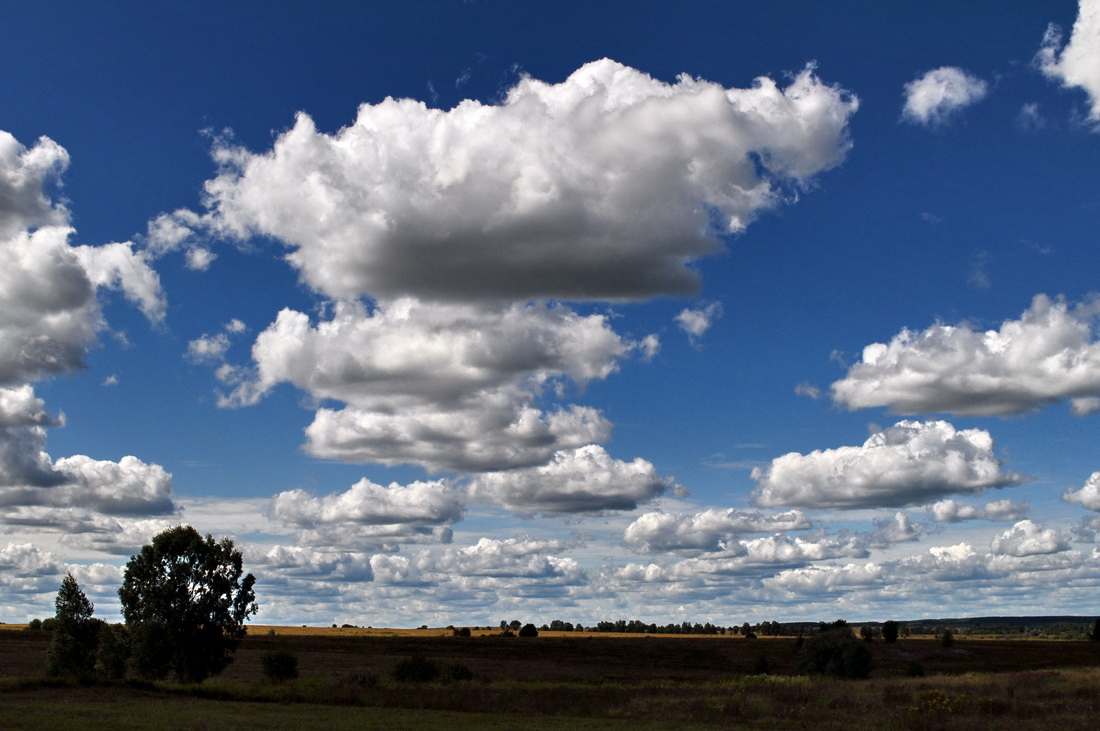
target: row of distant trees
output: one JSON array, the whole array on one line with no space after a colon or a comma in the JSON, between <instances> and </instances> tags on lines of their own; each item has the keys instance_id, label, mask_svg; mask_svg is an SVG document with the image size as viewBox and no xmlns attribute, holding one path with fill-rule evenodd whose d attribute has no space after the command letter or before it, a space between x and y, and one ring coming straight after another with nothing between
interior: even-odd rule
<instances>
[{"instance_id":1,"label":"row of distant trees","mask_svg":"<svg viewBox=\"0 0 1100 731\"><path fill-rule=\"evenodd\" d=\"M1093 639L1100 631L1091 623L1060 620L1042 622L1040 618L1032 618L1028 623L999 623L986 620L958 620L950 624L891 620L856 624L858 632L863 639L888 638L906 638L912 635L941 637L949 629L954 635L963 636L974 634L1024 638ZM763 636L774 637L795 637L822 630L826 623L814 622L791 622L765 621L753 624L748 622L739 625L723 626L709 623L688 622L661 624L632 620L601 621L588 625L555 619L551 622L537 627L538 631L695 635L731 635L749 637ZM499 626L501 630L517 631L524 625L520 620L502 621Z\"/></svg>"},{"instance_id":2,"label":"row of distant trees","mask_svg":"<svg viewBox=\"0 0 1100 731\"><path fill-rule=\"evenodd\" d=\"M245 634L245 620L256 612L253 574L244 574L241 554L228 538L216 542L211 535L203 537L192 526L178 526L160 533L128 562L119 594L125 624L110 625L93 616L94 607L70 572L63 580L55 601L55 617L38 625L52 631L47 656L47 675L99 676L115 679L123 677L130 671L143 678L160 679L172 673L179 682L199 682L222 671L231 661L238 642Z\"/></svg>"}]
</instances>

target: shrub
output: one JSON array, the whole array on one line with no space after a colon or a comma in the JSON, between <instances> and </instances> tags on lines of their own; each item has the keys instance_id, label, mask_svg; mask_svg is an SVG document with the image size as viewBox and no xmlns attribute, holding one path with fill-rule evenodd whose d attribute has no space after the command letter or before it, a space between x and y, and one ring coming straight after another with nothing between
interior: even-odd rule
<instances>
[{"instance_id":1,"label":"shrub","mask_svg":"<svg viewBox=\"0 0 1100 731\"><path fill-rule=\"evenodd\" d=\"M455 662L449 664L446 669L445 677L449 680L454 681L465 681L472 680L474 676L473 672L467 665Z\"/></svg>"},{"instance_id":2,"label":"shrub","mask_svg":"<svg viewBox=\"0 0 1100 731\"><path fill-rule=\"evenodd\" d=\"M766 656L760 655L757 659L754 668L754 675L766 675L770 674L770 664Z\"/></svg>"},{"instance_id":3,"label":"shrub","mask_svg":"<svg viewBox=\"0 0 1100 731\"><path fill-rule=\"evenodd\" d=\"M894 643L897 641L899 633L899 622L892 620L888 620L882 624L882 637L885 643Z\"/></svg>"},{"instance_id":4,"label":"shrub","mask_svg":"<svg viewBox=\"0 0 1100 731\"><path fill-rule=\"evenodd\" d=\"M41 631L43 628L43 620L37 618L30 620L26 628L26 629L30 631Z\"/></svg>"},{"instance_id":5,"label":"shrub","mask_svg":"<svg viewBox=\"0 0 1100 731\"><path fill-rule=\"evenodd\" d=\"M298 659L296 654L287 650L274 650L264 654L262 658L263 669L267 678L275 682L282 682L297 678L299 674L298 665Z\"/></svg>"},{"instance_id":6,"label":"shrub","mask_svg":"<svg viewBox=\"0 0 1100 731\"><path fill-rule=\"evenodd\" d=\"M439 665L434 661L421 656L414 656L398 662L393 671L394 677L398 682L426 682L436 679L441 673Z\"/></svg>"},{"instance_id":7,"label":"shrub","mask_svg":"<svg viewBox=\"0 0 1100 731\"><path fill-rule=\"evenodd\" d=\"M834 625L817 632L806 639L798 654L798 670L814 674L823 674L849 678L865 678L869 676L872 665L872 655L866 644L857 640L848 625Z\"/></svg>"},{"instance_id":8,"label":"shrub","mask_svg":"<svg viewBox=\"0 0 1100 731\"><path fill-rule=\"evenodd\" d=\"M940 639L940 643L944 648L948 648L953 647L954 643L954 634L950 629L946 629Z\"/></svg>"},{"instance_id":9,"label":"shrub","mask_svg":"<svg viewBox=\"0 0 1100 731\"><path fill-rule=\"evenodd\" d=\"M539 632L535 625L530 622L522 627L519 631L519 637L538 637Z\"/></svg>"}]
</instances>

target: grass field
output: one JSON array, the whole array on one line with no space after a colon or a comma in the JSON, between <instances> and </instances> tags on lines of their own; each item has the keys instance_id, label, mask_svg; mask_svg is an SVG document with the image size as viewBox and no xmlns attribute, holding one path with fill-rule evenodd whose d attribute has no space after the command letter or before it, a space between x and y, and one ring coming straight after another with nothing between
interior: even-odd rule
<instances>
[{"instance_id":1,"label":"grass field","mask_svg":"<svg viewBox=\"0 0 1100 731\"><path fill-rule=\"evenodd\" d=\"M6 729L181 729L508 728L631 729L700 728L831 729L1100 729L1100 643L1026 640L961 641L947 649L928 639L904 639L893 645L871 643L875 664L871 680L851 681L795 675L796 644L791 638L597 636L483 637L459 638L439 630L370 630L355 628L252 627L230 668L219 677L197 686L127 682L111 684L47 681L42 678L47 634L21 631L0 632L0 726ZM415 654L431 658L443 667L458 664L471 669L474 679L458 682L398 682L392 677L395 664ZM262 667L263 654L277 649L293 652L299 660L300 678L280 684L266 680ZM926 676L907 677L916 662ZM764 662L770 674L753 674Z\"/></svg>"}]
</instances>

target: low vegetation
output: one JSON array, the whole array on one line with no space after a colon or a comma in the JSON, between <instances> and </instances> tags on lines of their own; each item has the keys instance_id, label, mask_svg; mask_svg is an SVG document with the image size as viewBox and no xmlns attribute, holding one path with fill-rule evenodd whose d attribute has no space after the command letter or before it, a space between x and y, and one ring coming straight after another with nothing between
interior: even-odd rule
<instances>
[{"instance_id":1,"label":"low vegetation","mask_svg":"<svg viewBox=\"0 0 1100 731\"><path fill-rule=\"evenodd\" d=\"M402 636L294 635L277 628L243 637L234 662L219 676L200 683L43 677L50 638L47 632L0 632L0 715L8 728L194 728L216 719L220 728L615 728L791 728L846 729L861 726L879 729L1092 729L1100 724L1100 645L1089 641L971 640L959 636L949 649L934 638L867 642L842 631L841 652L857 647L870 654L870 678L857 681L799 666L816 651L813 633L798 638L583 636L502 637L499 629L492 635L464 637L451 632ZM272 669L289 666L292 657L297 676Z\"/></svg>"}]
</instances>

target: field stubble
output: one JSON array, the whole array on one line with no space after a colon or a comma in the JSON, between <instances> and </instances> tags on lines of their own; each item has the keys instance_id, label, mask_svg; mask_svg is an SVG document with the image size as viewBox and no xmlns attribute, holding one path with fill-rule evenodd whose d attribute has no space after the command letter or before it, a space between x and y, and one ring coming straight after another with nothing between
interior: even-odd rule
<instances>
[{"instance_id":1,"label":"field stubble","mask_svg":"<svg viewBox=\"0 0 1100 731\"><path fill-rule=\"evenodd\" d=\"M794 638L668 637L452 637L424 634L307 634L253 629L225 674L198 686L143 684L84 685L41 681L46 641L34 633L0 633L0 716L10 728L351 728L351 719L376 728L676 728L705 727L848 729L859 726L880 729L1091 729L1100 727L1100 647L1097 643L1016 640L965 642L947 649L930 640L903 640L893 645L872 642L876 668L870 681L848 681L795 675L797 648ZM397 662L413 656L430 657L442 666L458 663L473 671L474 680L459 682L398 683L391 674ZM279 685L266 680L261 666L264 653L287 649L299 658L300 678ZM925 677L905 677L914 662L921 664ZM754 675L763 657L771 675Z\"/></svg>"}]
</instances>

